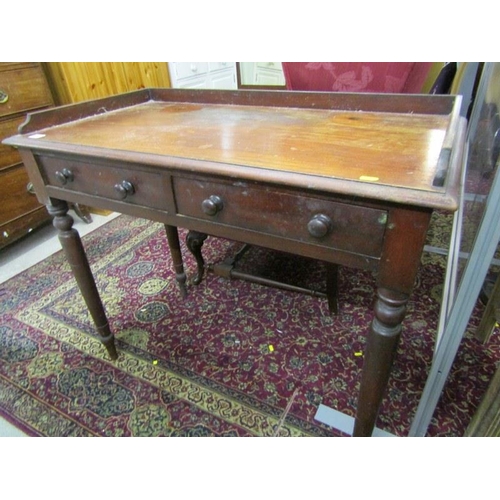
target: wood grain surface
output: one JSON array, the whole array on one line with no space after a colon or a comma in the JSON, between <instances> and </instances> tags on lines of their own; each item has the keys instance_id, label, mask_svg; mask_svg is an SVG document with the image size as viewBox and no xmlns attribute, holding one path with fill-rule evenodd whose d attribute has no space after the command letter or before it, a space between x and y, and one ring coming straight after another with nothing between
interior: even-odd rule
<instances>
[{"instance_id":1,"label":"wood grain surface","mask_svg":"<svg viewBox=\"0 0 500 500\"><path fill-rule=\"evenodd\" d=\"M226 106L206 104L148 102L144 104L77 121L44 131L44 140L116 150L123 150L186 158L353 180L357 180L430 191L435 190L432 183L438 167L438 162L449 119L441 115L403 114L372 112L346 112L334 110L316 110L292 108L273 108L254 106Z\"/></svg>"}]
</instances>

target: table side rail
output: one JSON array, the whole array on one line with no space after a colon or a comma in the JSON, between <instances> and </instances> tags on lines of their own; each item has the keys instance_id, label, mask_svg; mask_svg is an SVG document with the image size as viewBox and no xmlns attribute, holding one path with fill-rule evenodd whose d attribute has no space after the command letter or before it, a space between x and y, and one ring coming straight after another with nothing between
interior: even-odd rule
<instances>
[{"instance_id":1,"label":"table side rail","mask_svg":"<svg viewBox=\"0 0 500 500\"><path fill-rule=\"evenodd\" d=\"M141 89L141 90L115 96L105 97L100 99L65 105L36 112L28 113L24 122L20 125L18 130L19 134L32 134L46 128L61 125L93 116L144 103L150 101L150 93L149 89Z\"/></svg>"},{"instance_id":2,"label":"table side rail","mask_svg":"<svg viewBox=\"0 0 500 500\"><path fill-rule=\"evenodd\" d=\"M145 103L149 101L229 105L261 106L340 110L345 111L383 112L390 113L414 113L448 115L454 115L459 105L460 96L415 94L379 94L319 92L248 90L205 90L148 88L94 100L60 106L52 109L28 114L26 122L18 129L20 134L32 133L45 128L55 126L127 107Z\"/></svg>"},{"instance_id":3,"label":"table side rail","mask_svg":"<svg viewBox=\"0 0 500 500\"><path fill-rule=\"evenodd\" d=\"M151 100L165 102L175 102L224 105L233 105L321 109L345 111L356 111L398 113L415 113L448 115L452 114L455 107L456 96L442 95L412 94L380 94L329 92L311 92L275 90L214 90L170 89L152 88L151 93Z\"/></svg>"}]
</instances>

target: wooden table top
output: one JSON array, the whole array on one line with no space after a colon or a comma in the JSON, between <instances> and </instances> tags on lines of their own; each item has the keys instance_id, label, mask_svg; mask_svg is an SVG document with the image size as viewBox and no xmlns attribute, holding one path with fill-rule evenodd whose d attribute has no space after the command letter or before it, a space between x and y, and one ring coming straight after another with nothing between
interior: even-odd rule
<instances>
[{"instance_id":1,"label":"wooden table top","mask_svg":"<svg viewBox=\"0 0 500 500\"><path fill-rule=\"evenodd\" d=\"M415 191L432 195L444 194L448 187L435 182L442 165L443 152L450 151L450 130L451 114L441 113L366 111L334 109L313 109L309 107L225 104L204 102L172 102L150 100L137 104L95 114L45 128L24 136L25 142L35 147L74 146L79 149L106 150L106 156L113 156L113 152L127 152L213 163L233 173L235 165L279 173L277 179L284 174L314 177L316 187L324 183L330 191L335 180L368 184L381 190L392 188L392 199L398 197L398 188L408 191ZM444 205L455 205L449 199Z\"/></svg>"}]
</instances>

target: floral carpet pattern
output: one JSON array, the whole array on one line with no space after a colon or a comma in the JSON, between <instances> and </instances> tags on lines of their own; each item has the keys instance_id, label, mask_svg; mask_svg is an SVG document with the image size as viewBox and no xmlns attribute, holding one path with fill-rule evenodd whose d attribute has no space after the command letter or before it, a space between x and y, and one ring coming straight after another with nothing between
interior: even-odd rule
<instances>
[{"instance_id":1,"label":"floral carpet pattern","mask_svg":"<svg viewBox=\"0 0 500 500\"><path fill-rule=\"evenodd\" d=\"M229 281L209 273L199 286L190 285L188 298L182 299L177 288L163 225L122 215L82 239L117 342L119 360L112 362L95 334L92 322L61 251L0 286L0 414L32 436L344 436L341 432L313 419L320 403L354 417L363 358L366 331L371 319L374 279L370 273L344 268L340 269L338 316L329 313L326 299L266 287L239 280ZM399 350L377 426L400 437L407 435L428 373L438 321L445 261L440 255L424 253L415 291L410 302ZM470 334L482 314L478 305L427 435L432 436L462 436L495 370L500 355L497 334L484 346ZM323 265L257 249L246 255L241 265L251 268L261 266L280 271L321 288L323 281ZM240 244L209 237L203 249L206 262L216 263L233 254ZM438 247L449 235L450 220L437 217L429 232L429 243ZM187 275L194 275L195 261L183 246Z\"/></svg>"}]
</instances>

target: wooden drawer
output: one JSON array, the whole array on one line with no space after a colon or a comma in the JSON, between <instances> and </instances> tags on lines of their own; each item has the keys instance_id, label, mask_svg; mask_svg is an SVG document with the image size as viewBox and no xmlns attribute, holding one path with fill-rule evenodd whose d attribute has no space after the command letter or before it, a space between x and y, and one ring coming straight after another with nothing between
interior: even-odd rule
<instances>
[{"instance_id":1,"label":"wooden drawer","mask_svg":"<svg viewBox=\"0 0 500 500\"><path fill-rule=\"evenodd\" d=\"M22 164L11 168L3 170L0 174L0 182L2 186L2 202L0 205L0 219L2 223L10 221L26 213L35 210L41 206L34 194L28 193L27 187L29 180L27 173Z\"/></svg>"},{"instance_id":2,"label":"wooden drawer","mask_svg":"<svg viewBox=\"0 0 500 500\"><path fill-rule=\"evenodd\" d=\"M47 157L38 157L37 160L41 168L46 185L58 187L70 191L83 193L111 200L122 201L130 204L167 210L168 204L167 192L164 186L164 180L162 175L140 170L136 167L131 169L117 167L104 164L100 165L94 161L90 164L78 160Z\"/></svg>"},{"instance_id":3,"label":"wooden drawer","mask_svg":"<svg viewBox=\"0 0 500 500\"><path fill-rule=\"evenodd\" d=\"M43 71L39 65L31 67L27 67L20 69L11 69L6 71L0 72L0 90L7 96L7 100L0 104L0 117L18 113L23 113L33 109L45 107L53 105L53 101Z\"/></svg>"},{"instance_id":4,"label":"wooden drawer","mask_svg":"<svg viewBox=\"0 0 500 500\"><path fill-rule=\"evenodd\" d=\"M39 227L50 223L51 219L47 211L45 206L40 205L38 209L25 213L22 216L5 223L0 224L0 248L3 248L13 243L21 238L30 234L34 230Z\"/></svg>"},{"instance_id":5,"label":"wooden drawer","mask_svg":"<svg viewBox=\"0 0 500 500\"><path fill-rule=\"evenodd\" d=\"M4 145L0 141L0 168L7 167L21 162L20 156L17 150L11 146ZM25 119L24 116L0 120L0 140L4 138L9 137L16 134L19 125L23 123Z\"/></svg>"},{"instance_id":6,"label":"wooden drawer","mask_svg":"<svg viewBox=\"0 0 500 500\"><path fill-rule=\"evenodd\" d=\"M241 183L202 182L192 179L174 178L174 188L178 213L200 219L211 220L218 223L310 243L377 258L381 254L387 216L386 211L285 192L270 187L266 189Z\"/></svg>"}]
</instances>

